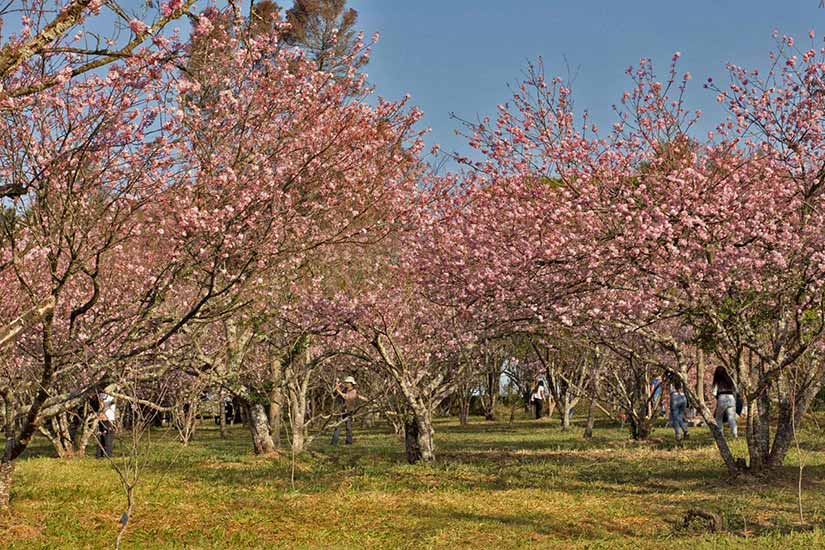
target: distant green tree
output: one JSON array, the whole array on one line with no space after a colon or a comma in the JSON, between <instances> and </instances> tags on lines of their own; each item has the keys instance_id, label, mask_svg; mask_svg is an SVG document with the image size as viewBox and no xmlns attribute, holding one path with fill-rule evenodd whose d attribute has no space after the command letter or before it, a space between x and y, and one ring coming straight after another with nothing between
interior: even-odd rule
<instances>
[{"instance_id":1,"label":"distant green tree","mask_svg":"<svg viewBox=\"0 0 825 550\"><path fill-rule=\"evenodd\" d=\"M353 8L346 8L346 0L295 0L293 7L286 12L286 18L291 27L285 38L288 43L305 49L310 57L316 62L320 71L339 72L346 65L340 60L351 51L353 44L357 39L356 25L358 14ZM261 4L270 2L266 0Z\"/></svg>"}]
</instances>

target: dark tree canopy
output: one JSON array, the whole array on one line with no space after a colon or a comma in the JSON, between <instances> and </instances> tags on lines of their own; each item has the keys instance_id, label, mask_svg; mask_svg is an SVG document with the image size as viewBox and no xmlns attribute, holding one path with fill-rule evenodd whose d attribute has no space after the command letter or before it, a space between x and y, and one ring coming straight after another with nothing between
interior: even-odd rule
<instances>
[{"instance_id":1,"label":"dark tree canopy","mask_svg":"<svg viewBox=\"0 0 825 550\"><path fill-rule=\"evenodd\" d=\"M341 68L340 58L349 52L357 36L355 26L358 15L356 10L346 7L346 0L295 0L293 7L286 12L286 18L292 27L286 37L288 43L304 48L317 63L319 69L335 72Z\"/></svg>"}]
</instances>

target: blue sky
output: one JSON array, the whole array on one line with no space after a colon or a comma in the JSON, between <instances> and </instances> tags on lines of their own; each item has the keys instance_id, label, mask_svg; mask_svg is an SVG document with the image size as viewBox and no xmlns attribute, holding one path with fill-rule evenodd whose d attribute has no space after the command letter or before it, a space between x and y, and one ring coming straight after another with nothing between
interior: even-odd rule
<instances>
[{"instance_id":1,"label":"blue sky","mask_svg":"<svg viewBox=\"0 0 825 550\"><path fill-rule=\"evenodd\" d=\"M449 118L451 111L466 119L495 114L495 107L509 98L507 84L518 81L528 61L543 57L547 76L566 75L565 58L577 76L573 85L576 110L588 109L594 122L605 129L615 118L610 108L630 85L624 70L643 56L652 58L661 76L665 75L673 52L681 51L680 70L693 73L687 104L706 113L699 131L712 128L721 111L712 93L701 87L708 76L723 84L725 63L732 62L750 67L764 67L773 44L772 29L795 36L799 44L807 44L807 31L817 29L819 42L825 34L825 11L817 0L357 0L347 0L359 13L358 27L369 35L378 30L382 34L367 70L380 95L396 100L408 92L425 113L423 125L433 128L427 143L439 143L443 150L471 154L464 138L454 134L457 122ZM4 30L9 33L20 26L13 16L6 23ZM137 9L144 0L121 0L126 7ZM280 5L291 6L293 0L280 0Z\"/></svg>"},{"instance_id":2,"label":"blue sky","mask_svg":"<svg viewBox=\"0 0 825 550\"><path fill-rule=\"evenodd\" d=\"M704 110L709 128L713 116L720 113L713 94L701 87L707 76L724 83L726 62L755 67L765 66L773 41L771 34L775 28L806 44L808 30L817 29L819 42L825 33L825 9L819 8L819 0L576 0L410 0L349 0L349 4L360 12L359 26L369 34L378 30L382 35L367 71L381 94L392 99L409 92L425 114L424 123L433 129L428 142L441 144L445 150L469 153L464 139L453 134L457 124L449 118L450 111L473 120L477 115L494 114L496 105L509 99L507 84L518 80L527 62L542 55L548 76L566 74L564 57L578 73L573 87L576 109L588 109L600 127L613 122L611 107L630 83L623 71L642 57L651 57L663 77L674 51L681 51L680 71L690 71L693 76L689 90L689 106Z\"/></svg>"}]
</instances>

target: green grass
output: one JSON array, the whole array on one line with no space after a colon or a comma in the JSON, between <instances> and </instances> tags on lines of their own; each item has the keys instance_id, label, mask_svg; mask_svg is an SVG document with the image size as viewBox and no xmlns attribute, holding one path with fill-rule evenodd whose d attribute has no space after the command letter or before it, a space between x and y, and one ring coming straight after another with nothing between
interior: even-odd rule
<instances>
[{"instance_id":1,"label":"green grass","mask_svg":"<svg viewBox=\"0 0 825 550\"><path fill-rule=\"evenodd\" d=\"M698 428L683 448L675 447L670 429L658 428L650 443L634 444L618 426L598 425L595 439L584 441L579 426L564 434L555 421L517 421L514 426L475 419L465 428L452 421L439 421L436 434L438 460L434 464L409 466L403 461L401 441L382 430L357 431L355 445L334 450L321 440L296 460L295 487L290 483L290 456L265 460L252 455L246 430L234 426L229 439L221 440L213 426L204 426L185 450L167 436L154 434L156 461L148 462L125 543L126 548L346 548L355 547L400 548L455 547L498 548L534 547L559 548L825 548L825 436L811 424L800 436L803 449L805 526L798 525L796 502L796 454L792 451L786 468L771 482L748 479L728 480L708 435ZM90 459L63 461L51 457L49 448L41 440L17 466L11 514L0 515L0 545L15 548L95 548L112 546L124 501L115 473L107 462ZM684 530L680 522L687 509L699 506L722 515L726 525L724 533L711 535L698 528ZM733 443L738 456L745 456L744 441Z\"/></svg>"}]
</instances>

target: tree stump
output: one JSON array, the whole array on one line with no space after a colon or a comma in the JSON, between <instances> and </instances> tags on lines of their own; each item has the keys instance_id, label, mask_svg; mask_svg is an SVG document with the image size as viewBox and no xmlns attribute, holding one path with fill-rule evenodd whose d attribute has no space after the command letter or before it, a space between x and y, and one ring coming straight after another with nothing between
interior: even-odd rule
<instances>
[{"instance_id":1,"label":"tree stump","mask_svg":"<svg viewBox=\"0 0 825 550\"><path fill-rule=\"evenodd\" d=\"M698 509L689 509L685 515L683 522L683 527L686 529L690 528L692 523L697 520L701 521L708 532L715 533L720 532L723 527L723 522L721 516L715 513Z\"/></svg>"}]
</instances>

